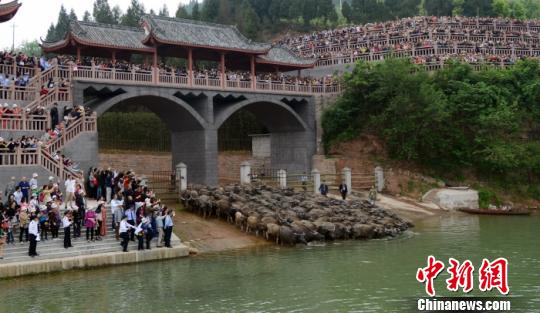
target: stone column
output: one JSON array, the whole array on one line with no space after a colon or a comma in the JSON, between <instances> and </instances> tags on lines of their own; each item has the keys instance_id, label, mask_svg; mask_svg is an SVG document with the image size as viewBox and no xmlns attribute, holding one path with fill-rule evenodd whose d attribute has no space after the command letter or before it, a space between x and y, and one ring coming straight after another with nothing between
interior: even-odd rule
<instances>
[{"instance_id":1,"label":"stone column","mask_svg":"<svg viewBox=\"0 0 540 313\"><path fill-rule=\"evenodd\" d=\"M352 190L352 172L350 168L346 167L342 170L342 178L346 185L347 185L349 192L349 194Z\"/></svg>"},{"instance_id":2,"label":"stone column","mask_svg":"<svg viewBox=\"0 0 540 313\"><path fill-rule=\"evenodd\" d=\"M312 175L314 187L314 193L316 194L320 194L319 187L321 184L321 177L320 172L316 169L314 169L311 173Z\"/></svg>"},{"instance_id":3,"label":"stone column","mask_svg":"<svg viewBox=\"0 0 540 313\"><path fill-rule=\"evenodd\" d=\"M180 163L176 165L176 176L177 184L179 187L179 191L183 191L187 189L187 167L184 163Z\"/></svg>"},{"instance_id":4,"label":"stone column","mask_svg":"<svg viewBox=\"0 0 540 313\"><path fill-rule=\"evenodd\" d=\"M251 167L249 162L246 161L242 163L240 169L240 182L242 185L251 183Z\"/></svg>"},{"instance_id":5,"label":"stone column","mask_svg":"<svg viewBox=\"0 0 540 313\"><path fill-rule=\"evenodd\" d=\"M279 170L278 170L277 174L280 188L286 188L287 186L287 174L285 170L281 169Z\"/></svg>"},{"instance_id":6,"label":"stone column","mask_svg":"<svg viewBox=\"0 0 540 313\"><path fill-rule=\"evenodd\" d=\"M378 165L375 169L375 181L377 192L382 192L382 191L384 188L385 180L384 182L384 177L383 168L379 166Z\"/></svg>"},{"instance_id":7,"label":"stone column","mask_svg":"<svg viewBox=\"0 0 540 313\"><path fill-rule=\"evenodd\" d=\"M173 160L173 165L183 161L190 170L187 174L187 178L190 183L214 186L218 184L218 148L217 130L213 129L205 129L203 130L196 130L176 131L171 133L171 144Z\"/></svg>"}]
</instances>

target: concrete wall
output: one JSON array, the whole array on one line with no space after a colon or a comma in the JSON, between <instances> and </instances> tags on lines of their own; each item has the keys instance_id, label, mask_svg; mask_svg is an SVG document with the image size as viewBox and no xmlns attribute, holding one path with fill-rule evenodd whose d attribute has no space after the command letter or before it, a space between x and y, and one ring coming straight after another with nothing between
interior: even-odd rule
<instances>
[{"instance_id":1,"label":"concrete wall","mask_svg":"<svg viewBox=\"0 0 540 313\"><path fill-rule=\"evenodd\" d=\"M95 167L99 164L98 145L98 133L82 133L76 138L68 143L61 152L67 156L75 162L79 164L79 168L83 170L85 175L90 167Z\"/></svg>"},{"instance_id":2,"label":"concrete wall","mask_svg":"<svg viewBox=\"0 0 540 313\"><path fill-rule=\"evenodd\" d=\"M252 140L252 156L256 158L266 158L271 157L271 140L270 135L253 135L251 136Z\"/></svg>"}]
</instances>

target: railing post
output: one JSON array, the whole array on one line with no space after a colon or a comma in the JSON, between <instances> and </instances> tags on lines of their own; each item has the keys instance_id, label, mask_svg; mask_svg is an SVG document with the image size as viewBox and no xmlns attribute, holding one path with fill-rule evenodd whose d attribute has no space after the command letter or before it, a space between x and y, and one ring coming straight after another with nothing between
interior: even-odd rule
<instances>
[{"instance_id":1,"label":"railing post","mask_svg":"<svg viewBox=\"0 0 540 313\"><path fill-rule=\"evenodd\" d=\"M15 165L22 165L22 164L21 160L22 162L21 149L23 148L18 147L16 150L16 156Z\"/></svg>"},{"instance_id":2,"label":"railing post","mask_svg":"<svg viewBox=\"0 0 540 313\"><path fill-rule=\"evenodd\" d=\"M342 170L342 176L343 182L347 185L349 192L352 191L352 172L350 168L346 167Z\"/></svg>"},{"instance_id":3,"label":"railing post","mask_svg":"<svg viewBox=\"0 0 540 313\"><path fill-rule=\"evenodd\" d=\"M378 165L375 169L375 183L377 192L381 193L384 188L385 183L384 179L384 175L383 168L379 166Z\"/></svg>"},{"instance_id":4,"label":"railing post","mask_svg":"<svg viewBox=\"0 0 540 313\"><path fill-rule=\"evenodd\" d=\"M179 190L180 192L186 190L187 188L187 168L186 164L182 163L178 163L176 167L176 180L180 182L176 185L178 185L180 189Z\"/></svg>"},{"instance_id":5,"label":"railing post","mask_svg":"<svg viewBox=\"0 0 540 313\"><path fill-rule=\"evenodd\" d=\"M285 188L287 187L287 175L286 170L281 169L277 171L278 180L280 188L284 189Z\"/></svg>"},{"instance_id":6,"label":"railing post","mask_svg":"<svg viewBox=\"0 0 540 313\"><path fill-rule=\"evenodd\" d=\"M243 185L250 184L251 182L251 166L249 162L246 161L242 163L240 169L240 183Z\"/></svg>"},{"instance_id":7,"label":"railing post","mask_svg":"<svg viewBox=\"0 0 540 313\"><path fill-rule=\"evenodd\" d=\"M313 169L311 173L312 175L314 191L313 190L314 194L320 194L319 186L321 185L321 177L320 173L317 169Z\"/></svg>"}]
</instances>

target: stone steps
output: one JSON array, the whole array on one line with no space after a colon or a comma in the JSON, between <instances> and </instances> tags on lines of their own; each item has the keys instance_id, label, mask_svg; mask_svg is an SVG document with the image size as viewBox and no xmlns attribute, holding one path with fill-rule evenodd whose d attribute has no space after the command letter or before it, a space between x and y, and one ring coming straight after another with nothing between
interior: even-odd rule
<instances>
[{"instance_id":1,"label":"stone steps","mask_svg":"<svg viewBox=\"0 0 540 313\"><path fill-rule=\"evenodd\" d=\"M73 248L65 249L63 246L63 237L54 240L40 241L37 245L37 251L40 256L33 259L49 259L87 255L91 255L110 252L120 252L121 248L120 244L121 240L117 241L113 235L109 235L101 241L96 241L88 243L85 237L81 237L77 239L72 239ZM14 245L6 245L4 252L4 259L0 261L0 264L33 260L28 255L28 243L21 244L17 243ZM128 247L128 251L137 250L138 241L130 241ZM179 238L173 235L171 242L171 246L178 246L181 242ZM156 248L157 239L153 238L151 245L152 250Z\"/></svg>"},{"instance_id":2,"label":"stone steps","mask_svg":"<svg viewBox=\"0 0 540 313\"><path fill-rule=\"evenodd\" d=\"M36 258L30 258L28 255L28 249L29 243L25 242L22 244L18 242L18 227L14 234L15 244L6 244L4 251L4 259L0 260L0 264L29 261L34 260L51 259L87 255L91 255L112 252L120 252L121 248L120 244L121 240L116 241L114 231L111 226L112 220L112 215L108 214L106 219L107 235L100 240L88 243L86 239L86 229L82 226L81 233L81 237L77 238L73 238L73 228L71 233L73 248L65 249L63 246L63 228L59 228L59 239L52 240L49 232L49 240L42 239L37 245L37 251L40 256ZM170 243L174 246L180 245L180 239L173 234ZM138 242L129 241L128 251L137 249ZM156 247L157 242L157 238L153 238L151 245L152 249Z\"/></svg>"}]
</instances>

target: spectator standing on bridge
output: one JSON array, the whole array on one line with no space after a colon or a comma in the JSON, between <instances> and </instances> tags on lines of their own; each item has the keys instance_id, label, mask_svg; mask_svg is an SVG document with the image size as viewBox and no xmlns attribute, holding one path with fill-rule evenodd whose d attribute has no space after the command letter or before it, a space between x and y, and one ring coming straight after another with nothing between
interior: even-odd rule
<instances>
[{"instance_id":1,"label":"spectator standing on bridge","mask_svg":"<svg viewBox=\"0 0 540 313\"><path fill-rule=\"evenodd\" d=\"M73 202L75 195L76 181L72 178L74 177L69 176L67 180L64 183L66 192L65 207L66 211L67 210L68 203L71 209Z\"/></svg>"},{"instance_id":2,"label":"spectator standing on bridge","mask_svg":"<svg viewBox=\"0 0 540 313\"><path fill-rule=\"evenodd\" d=\"M346 183L344 181L343 183L339 185L339 191L341 195L343 200L347 200L346 199L348 192L348 187Z\"/></svg>"},{"instance_id":3,"label":"spectator standing on bridge","mask_svg":"<svg viewBox=\"0 0 540 313\"><path fill-rule=\"evenodd\" d=\"M73 247L71 241L71 225L73 224L71 216L71 211L67 211L64 216L62 220L62 223L64 231L64 248L67 249L71 247Z\"/></svg>"},{"instance_id":4,"label":"spectator standing on bridge","mask_svg":"<svg viewBox=\"0 0 540 313\"><path fill-rule=\"evenodd\" d=\"M29 249L29 256L32 257L39 256L39 255L36 250L37 250L37 241L39 241L40 240L39 235L38 223L38 219L37 215L32 215L32 221L30 222L28 230L30 242Z\"/></svg>"},{"instance_id":5,"label":"spectator standing on bridge","mask_svg":"<svg viewBox=\"0 0 540 313\"><path fill-rule=\"evenodd\" d=\"M51 129L55 129L56 125L58 125L59 121L59 114L58 107L58 103L55 102L50 112L51 120Z\"/></svg>"}]
</instances>

